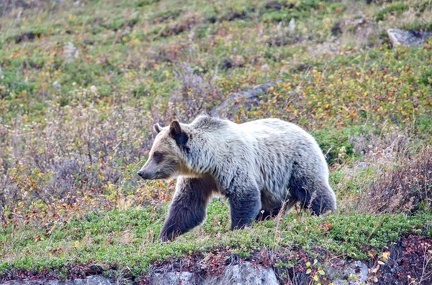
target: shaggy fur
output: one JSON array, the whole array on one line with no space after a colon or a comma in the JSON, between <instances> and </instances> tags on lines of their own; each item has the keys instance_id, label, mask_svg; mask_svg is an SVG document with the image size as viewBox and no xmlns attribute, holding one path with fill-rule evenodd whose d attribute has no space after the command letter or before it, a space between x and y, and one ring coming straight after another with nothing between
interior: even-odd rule
<instances>
[{"instance_id":1,"label":"shaggy fur","mask_svg":"<svg viewBox=\"0 0 432 285\"><path fill-rule=\"evenodd\" d=\"M159 237L163 241L171 240L197 226L204 220L207 204L213 193L218 193L227 197L230 203L231 221L231 229L243 228L248 225L255 219L263 219L276 215L282 210L287 210L298 202L304 208L317 215L336 209L336 197L328 182L328 168L321 150L313 137L296 125L276 119L265 119L239 124L226 120L201 115L190 124L184 124L174 121L168 127L154 126L158 133L153 144L148 160L138 173L143 179L169 179L178 177L175 194L170 207L169 213Z\"/></svg>"}]
</instances>

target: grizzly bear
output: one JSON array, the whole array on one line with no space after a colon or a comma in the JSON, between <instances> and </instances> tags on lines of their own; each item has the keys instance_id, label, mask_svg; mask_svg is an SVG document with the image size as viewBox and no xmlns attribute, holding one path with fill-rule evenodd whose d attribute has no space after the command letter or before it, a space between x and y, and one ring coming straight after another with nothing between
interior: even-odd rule
<instances>
[{"instance_id":1,"label":"grizzly bear","mask_svg":"<svg viewBox=\"0 0 432 285\"><path fill-rule=\"evenodd\" d=\"M207 205L213 194L221 194L228 198L230 206L231 230L243 228L255 220L265 219L276 215L281 211L285 212L298 202L303 209L309 209L312 214L318 215L336 209L336 197L328 182L328 167L322 152L314 138L295 124L272 118L237 124L228 120L206 116L199 116L191 124L183 124L174 119L168 127L154 126L157 135L150 151L148 160L138 173L144 179L168 179L177 178L176 190L170 206L168 216L159 235L160 241L169 241L199 225L205 218Z\"/></svg>"}]
</instances>

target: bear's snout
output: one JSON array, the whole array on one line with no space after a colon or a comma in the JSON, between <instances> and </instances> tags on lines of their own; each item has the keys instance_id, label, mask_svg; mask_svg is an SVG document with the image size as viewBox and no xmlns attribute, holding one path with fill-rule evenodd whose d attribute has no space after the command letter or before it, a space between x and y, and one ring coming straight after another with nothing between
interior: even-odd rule
<instances>
[{"instance_id":1,"label":"bear's snout","mask_svg":"<svg viewBox=\"0 0 432 285\"><path fill-rule=\"evenodd\" d=\"M141 170L136 173L145 180L152 179L152 175L149 173L145 171Z\"/></svg>"}]
</instances>

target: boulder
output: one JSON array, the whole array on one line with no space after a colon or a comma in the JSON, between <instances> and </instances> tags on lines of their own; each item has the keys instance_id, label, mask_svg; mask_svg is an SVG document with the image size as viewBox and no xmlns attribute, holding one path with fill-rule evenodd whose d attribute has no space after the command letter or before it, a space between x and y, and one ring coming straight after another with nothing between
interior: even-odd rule
<instances>
[{"instance_id":1,"label":"boulder","mask_svg":"<svg viewBox=\"0 0 432 285\"><path fill-rule=\"evenodd\" d=\"M399 45L411 47L418 47L422 45L425 41L428 38L432 36L432 32L426 32L411 30L391 29L387 29L387 33L391 42L393 46L394 47Z\"/></svg>"}]
</instances>

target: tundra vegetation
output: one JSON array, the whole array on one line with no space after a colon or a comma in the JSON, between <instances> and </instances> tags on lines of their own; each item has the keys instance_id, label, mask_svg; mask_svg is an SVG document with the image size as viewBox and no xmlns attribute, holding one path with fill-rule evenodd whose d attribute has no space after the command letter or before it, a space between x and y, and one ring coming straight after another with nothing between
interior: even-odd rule
<instances>
[{"instance_id":1,"label":"tundra vegetation","mask_svg":"<svg viewBox=\"0 0 432 285\"><path fill-rule=\"evenodd\" d=\"M37 1L3 1L0 8L0 280L21 272L48 272L64 278L80 274L80 268L90 264L100 264L108 276L136 280L147 272L151 264L183 256L206 255L222 250L246 258L254 252L265 249L272 252L301 248L319 260L309 265L309 274L319 272L311 282L326 282L318 252L322 251L346 258L378 260L384 264L388 256L386 248L403 237L414 235L431 238L432 156L432 42L429 38L420 48L391 47L386 34L388 27L432 31L432 4L430 0L384 1L351 1L285 0L276 1L130 0ZM204 110L210 111L232 92L240 92L274 79L279 82L264 92L256 106L234 108L231 116L237 122L269 117L276 117L296 123L314 135L326 156L330 169L330 182L338 198L338 211L327 216L315 217L295 210L286 216L254 224L249 230L229 231L228 202L223 198L213 200L203 225L168 244L157 243L157 237L173 192L174 182L142 182L136 173L146 159L153 137L151 126L156 122L167 124L173 118L188 122ZM431 251L425 250L425 274L430 268ZM277 266L291 266L300 260L293 259Z\"/></svg>"}]
</instances>

